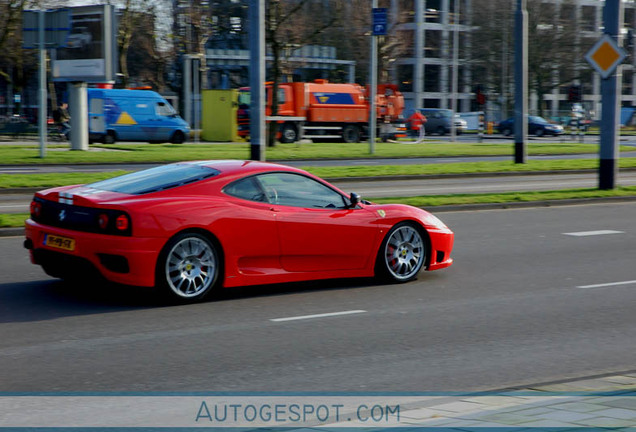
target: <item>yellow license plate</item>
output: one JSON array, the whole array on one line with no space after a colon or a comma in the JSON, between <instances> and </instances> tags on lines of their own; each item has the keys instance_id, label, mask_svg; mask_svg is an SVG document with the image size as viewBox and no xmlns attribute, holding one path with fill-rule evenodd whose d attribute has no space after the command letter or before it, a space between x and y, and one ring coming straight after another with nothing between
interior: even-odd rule
<instances>
[{"instance_id":1,"label":"yellow license plate","mask_svg":"<svg viewBox=\"0 0 636 432\"><path fill-rule=\"evenodd\" d=\"M54 248L70 251L73 251L75 248L75 240L70 238L46 234L44 240L44 245Z\"/></svg>"}]
</instances>

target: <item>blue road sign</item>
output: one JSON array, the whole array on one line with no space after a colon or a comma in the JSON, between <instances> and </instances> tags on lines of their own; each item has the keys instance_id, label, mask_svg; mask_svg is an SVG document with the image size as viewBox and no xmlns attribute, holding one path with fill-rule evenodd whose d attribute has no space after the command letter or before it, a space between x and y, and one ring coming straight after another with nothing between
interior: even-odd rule
<instances>
[{"instance_id":1,"label":"blue road sign","mask_svg":"<svg viewBox=\"0 0 636 432\"><path fill-rule=\"evenodd\" d=\"M374 36L385 35L387 34L387 8L373 8L372 11L373 20L372 25L372 33Z\"/></svg>"}]
</instances>

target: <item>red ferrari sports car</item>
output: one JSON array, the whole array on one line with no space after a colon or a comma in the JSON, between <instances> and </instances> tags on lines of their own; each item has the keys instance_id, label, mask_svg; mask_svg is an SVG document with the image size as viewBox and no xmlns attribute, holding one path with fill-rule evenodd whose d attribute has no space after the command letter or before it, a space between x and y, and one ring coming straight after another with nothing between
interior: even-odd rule
<instances>
[{"instance_id":1,"label":"red ferrari sports car","mask_svg":"<svg viewBox=\"0 0 636 432\"><path fill-rule=\"evenodd\" d=\"M302 170L286 166L261 162L228 160L181 162L153 168L86 185L53 188L36 193L31 204L31 217L26 222L25 246L30 252L32 263L41 265L46 273L54 277L75 278L96 270L107 280L118 283L159 288L176 300L197 301L216 288L335 278L380 276L398 282L413 280L422 268L434 270L450 266L454 234L443 222L424 210L406 205L380 205L361 200L357 194L347 195L325 181Z\"/></svg>"}]
</instances>

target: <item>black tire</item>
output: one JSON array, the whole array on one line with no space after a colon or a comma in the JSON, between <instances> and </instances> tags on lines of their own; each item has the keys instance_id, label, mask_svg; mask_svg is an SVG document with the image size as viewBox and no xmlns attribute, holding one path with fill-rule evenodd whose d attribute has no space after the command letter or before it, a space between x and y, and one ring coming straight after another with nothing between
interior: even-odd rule
<instances>
[{"instance_id":1,"label":"black tire","mask_svg":"<svg viewBox=\"0 0 636 432\"><path fill-rule=\"evenodd\" d=\"M437 128L437 132L440 136L444 136L446 133L446 128L442 126L440 126Z\"/></svg>"},{"instance_id":2,"label":"black tire","mask_svg":"<svg viewBox=\"0 0 636 432\"><path fill-rule=\"evenodd\" d=\"M282 143L295 143L298 139L298 132L294 124L285 123L281 128L281 132L280 141Z\"/></svg>"},{"instance_id":3,"label":"black tire","mask_svg":"<svg viewBox=\"0 0 636 432\"><path fill-rule=\"evenodd\" d=\"M115 144L117 140L117 137L115 132L113 131L108 131L104 137L103 138L103 143L106 144Z\"/></svg>"},{"instance_id":4,"label":"black tire","mask_svg":"<svg viewBox=\"0 0 636 432\"><path fill-rule=\"evenodd\" d=\"M502 134L505 136L509 136L512 135L512 130L509 128L505 128L502 130Z\"/></svg>"},{"instance_id":5,"label":"black tire","mask_svg":"<svg viewBox=\"0 0 636 432\"><path fill-rule=\"evenodd\" d=\"M542 128L537 128L535 132L535 134L537 137L541 137L545 134L545 130Z\"/></svg>"},{"instance_id":6,"label":"black tire","mask_svg":"<svg viewBox=\"0 0 636 432\"><path fill-rule=\"evenodd\" d=\"M185 142L185 136L183 132L178 130L174 132L171 138L170 142L174 144L181 144Z\"/></svg>"},{"instance_id":7,"label":"black tire","mask_svg":"<svg viewBox=\"0 0 636 432\"><path fill-rule=\"evenodd\" d=\"M219 285L221 278L221 257L218 247L208 238L200 233L192 232L184 232L172 238L163 248L158 259L156 269L156 286L164 296L173 301L183 303L190 303L202 300Z\"/></svg>"},{"instance_id":8,"label":"black tire","mask_svg":"<svg viewBox=\"0 0 636 432\"><path fill-rule=\"evenodd\" d=\"M416 278L418 274L426 262L429 248L428 243L428 239L423 229L413 222L401 222L392 227L387 234L381 244L376 261L376 276L381 279L399 283L411 281Z\"/></svg>"},{"instance_id":9,"label":"black tire","mask_svg":"<svg viewBox=\"0 0 636 432\"><path fill-rule=\"evenodd\" d=\"M354 125L347 125L343 128L342 135L343 141L346 143L358 143L360 140L360 130L358 126Z\"/></svg>"},{"instance_id":10,"label":"black tire","mask_svg":"<svg viewBox=\"0 0 636 432\"><path fill-rule=\"evenodd\" d=\"M49 264L42 263L41 266L44 272L48 275L54 278L61 279L65 279L64 274L64 273L59 270L59 268L53 265Z\"/></svg>"}]
</instances>

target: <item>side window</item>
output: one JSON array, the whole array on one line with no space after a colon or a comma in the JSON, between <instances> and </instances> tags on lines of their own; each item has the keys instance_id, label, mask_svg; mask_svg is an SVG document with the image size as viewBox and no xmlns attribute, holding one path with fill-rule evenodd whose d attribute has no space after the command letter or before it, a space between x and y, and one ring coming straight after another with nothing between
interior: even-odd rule
<instances>
[{"instance_id":1,"label":"side window","mask_svg":"<svg viewBox=\"0 0 636 432\"><path fill-rule=\"evenodd\" d=\"M165 102L157 102L156 109L156 114L162 116L171 116L175 114L176 114L176 112L170 104Z\"/></svg>"},{"instance_id":2,"label":"side window","mask_svg":"<svg viewBox=\"0 0 636 432\"><path fill-rule=\"evenodd\" d=\"M312 208L328 208L332 209L343 208L347 205L345 198L339 193L328 187L312 179L299 174L283 173L271 173L258 176L258 180L262 186L265 193L268 199L271 203L297 207Z\"/></svg>"},{"instance_id":3,"label":"side window","mask_svg":"<svg viewBox=\"0 0 636 432\"><path fill-rule=\"evenodd\" d=\"M253 176L235 182L224 188L224 192L229 195L239 198L259 202L267 202L267 200L260 185Z\"/></svg>"}]
</instances>

